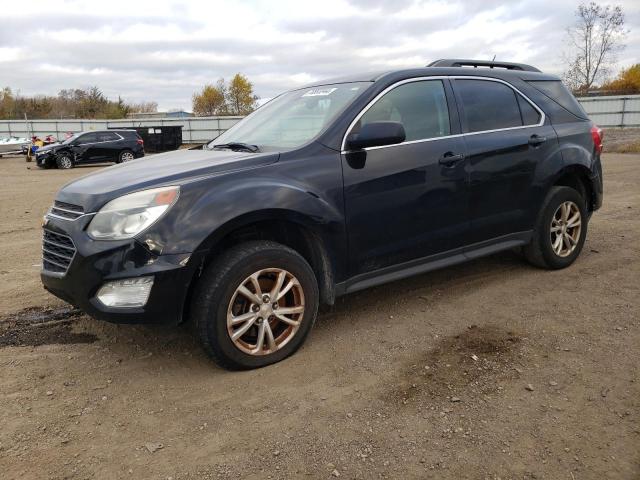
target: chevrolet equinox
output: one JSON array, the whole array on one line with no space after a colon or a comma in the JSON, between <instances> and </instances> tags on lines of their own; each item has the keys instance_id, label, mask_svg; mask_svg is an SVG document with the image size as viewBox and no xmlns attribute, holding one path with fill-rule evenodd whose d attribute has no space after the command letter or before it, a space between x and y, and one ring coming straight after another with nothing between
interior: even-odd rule
<instances>
[{"instance_id":1,"label":"chevrolet equinox","mask_svg":"<svg viewBox=\"0 0 640 480\"><path fill-rule=\"evenodd\" d=\"M43 259L41 277L46 289L96 318L121 323L177 323L191 317L205 350L221 366L235 370L261 367L286 358L301 346L313 325L320 303L331 305L340 295L517 247L534 266L557 270L572 265L582 250L591 213L601 207L603 194L601 165L602 133L559 79L524 64L462 60L439 60L424 68L359 75L314 84L279 95L199 150L180 150L116 165L73 181L60 190L43 223Z\"/></svg>"}]
</instances>

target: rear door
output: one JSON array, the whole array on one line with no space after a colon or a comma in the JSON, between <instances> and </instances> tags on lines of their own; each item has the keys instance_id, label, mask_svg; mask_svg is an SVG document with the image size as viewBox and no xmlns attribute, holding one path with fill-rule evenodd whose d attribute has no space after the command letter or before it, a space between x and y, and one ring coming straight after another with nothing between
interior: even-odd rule
<instances>
[{"instance_id":1,"label":"rear door","mask_svg":"<svg viewBox=\"0 0 640 480\"><path fill-rule=\"evenodd\" d=\"M533 182L536 166L557 147L556 134L550 124L545 125L544 112L504 81L481 77L458 77L452 81L461 114L461 120L468 157L469 183L469 209L471 228L468 244L472 244L531 230L534 222L538 207L534 201Z\"/></svg>"},{"instance_id":2,"label":"rear door","mask_svg":"<svg viewBox=\"0 0 640 480\"><path fill-rule=\"evenodd\" d=\"M393 121L403 123L407 138L404 143L343 153L343 170L345 202L349 240L350 274L357 275L461 247L468 232L467 198L464 145L459 129L459 122L448 80L422 78L401 82L390 88L364 110L348 133L355 133L365 123L380 121Z\"/></svg>"},{"instance_id":3,"label":"rear door","mask_svg":"<svg viewBox=\"0 0 640 480\"><path fill-rule=\"evenodd\" d=\"M115 132L98 132L97 137L98 142L96 145L96 149L100 158L100 159L110 161L117 161L120 150L124 148L124 144L122 136Z\"/></svg>"}]
</instances>

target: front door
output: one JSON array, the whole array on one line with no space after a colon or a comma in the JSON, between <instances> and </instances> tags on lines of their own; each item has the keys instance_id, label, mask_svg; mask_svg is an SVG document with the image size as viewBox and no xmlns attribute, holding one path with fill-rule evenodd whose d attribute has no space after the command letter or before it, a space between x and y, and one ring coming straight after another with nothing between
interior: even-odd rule
<instances>
[{"instance_id":1,"label":"front door","mask_svg":"<svg viewBox=\"0 0 640 480\"><path fill-rule=\"evenodd\" d=\"M469 227L464 144L459 132L457 113L451 108L452 94L447 80L412 79L401 83L378 99L364 111L349 133L354 133L366 123L380 121L395 121L403 124L406 134L406 142L389 146L368 148L361 151L343 153L344 194L349 240L349 269L352 276L462 247Z\"/></svg>"},{"instance_id":2,"label":"front door","mask_svg":"<svg viewBox=\"0 0 640 480\"><path fill-rule=\"evenodd\" d=\"M73 148L76 163L81 163L99 160L100 156L100 152L97 143L97 134L93 132L87 133L79 137Z\"/></svg>"}]
</instances>

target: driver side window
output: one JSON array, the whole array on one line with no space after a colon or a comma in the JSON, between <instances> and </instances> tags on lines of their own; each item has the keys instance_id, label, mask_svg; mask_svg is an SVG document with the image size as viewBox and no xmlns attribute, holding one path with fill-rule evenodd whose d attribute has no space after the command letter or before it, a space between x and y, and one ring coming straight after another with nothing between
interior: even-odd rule
<instances>
[{"instance_id":1,"label":"driver side window","mask_svg":"<svg viewBox=\"0 0 640 480\"><path fill-rule=\"evenodd\" d=\"M362 126L369 123L383 121L390 121L402 123L406 134L406 141L429 139L450 135L450 123L445 91L441 80L426 80L407 83L401 85L388 92L367 110L357 123L351 133L357 133Z\"/></svg>"}]
</instances>

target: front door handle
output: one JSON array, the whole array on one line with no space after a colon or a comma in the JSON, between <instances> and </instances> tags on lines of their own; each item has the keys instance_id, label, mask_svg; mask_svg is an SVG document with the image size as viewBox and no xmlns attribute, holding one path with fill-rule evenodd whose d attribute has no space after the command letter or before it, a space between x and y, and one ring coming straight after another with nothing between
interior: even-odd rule
<instances>
[{"instance_id":1,"label":"front door handle","mask_svg":"<svg viewBox=\"0 0 640 480\"><path fill-rule=\"evenodd\" d=\"M528 142L529 144L530 145L535 147L540 145L545 142L546 142L547 138L548 137L540 136L536 134L535 134L530 137Z\"/></svg>"},{"instance_id":2,"label":"front door handle","mask_svg":"<svg viewBox=\"0 0 640 480\"><path fill-rule=\"evenodd\" d=\"M465 155L461 154L455 154L452 152L446 152L439 160L439 164L443 165L447 167L453 167L457 163L465 159Z\"/></svg>"}]
</instances>

